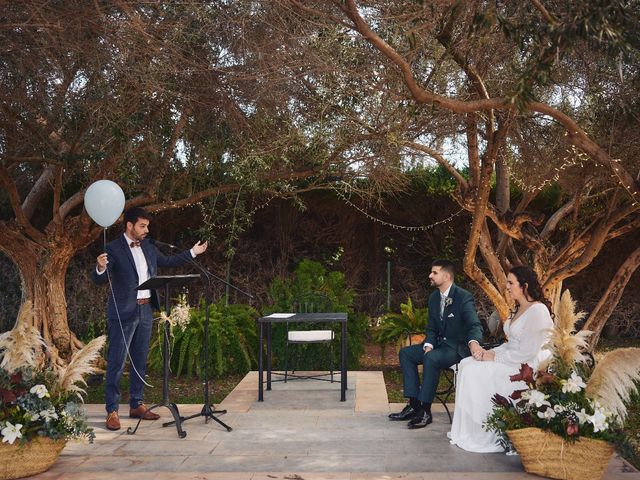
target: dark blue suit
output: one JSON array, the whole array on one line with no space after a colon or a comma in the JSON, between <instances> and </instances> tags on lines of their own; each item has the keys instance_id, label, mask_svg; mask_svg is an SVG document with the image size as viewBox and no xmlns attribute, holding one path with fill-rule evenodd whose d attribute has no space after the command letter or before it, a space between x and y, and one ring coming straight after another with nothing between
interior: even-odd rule
<instances>
[{"instance_id":1,"label":"dark blue suit","mask_svg":"<svg viewBox=\"0 0 640 480\"><path fill-rule=\"evenodd\" d=\"M412 345L401 349L399 356L403 374L404 390L404 396L417 398L424 403L432 403L437 389L441 369L449 367L470 355L468 344L471 340L482 341L483 330L477 315L473 298L469 292L452 283L442 317L440 315L440 294L439 289L432 293L428 301L429 317L423 344ZM424 355L423 346L425 342L432 344L435 349ZM423 364L423 380L420 386L417 366Z\"/></svg>"},{"instance_id":2,"label":"dark blue suit","mask_svg":"<svg viewBox=\"0 0 640 480\"><path fill-rule=\"evenodd\" d=\"M145 371L153 320L152 308L159 309L159 298L156 290L151 290L151 303L141 305L137 303L137 290L139 279L131 249L124 236L120 236L105 246L108 256L107 273L99 274L93 269L93 279L96 284L106 284L111 278L112 290L107 301L108 339L107 367L105 389L105 400L107 413L118 409L120 394L119 384L126 358L127 344L133 365L138 373L131 369L130 378L130 407L135 408L142 402ZM177 267L187 262L190 255L189 250L173 256L165 256L147 240L143 240L140 247L144 253L150 277L156 275L158 267Z\"/></svg>"}]
</instances>

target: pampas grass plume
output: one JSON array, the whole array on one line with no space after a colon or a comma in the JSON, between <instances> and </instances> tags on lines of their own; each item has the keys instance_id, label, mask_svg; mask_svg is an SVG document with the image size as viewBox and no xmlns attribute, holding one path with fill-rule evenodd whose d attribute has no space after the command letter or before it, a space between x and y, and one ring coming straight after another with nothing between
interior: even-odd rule
<instances>
[{"instance_id":1,"label":"pampas grass plume","mask_svg":"<svg viewBox=\"0 0 640 480\"><path fill-rule=\"evenodd\" d=\"M63 391L73 392L82 400L82 394L87 392L79 385L87 386L83 376L97 372L98 370L95 366L95 362L98 357L106 341L106 336L103 335L94 339L73 355L68 365L58 370L58 380L57 389Z\"/></svg>"},{"instance_id":2,"label":"pampas grass plume","mask_svg":"<svg viewBox=\"0 0 640 480\"><path fill-rule=\"evenodd\" d=\"M588 351L588 345L587 338L593 333L589 331L581 331L574 334L576 323L585 316L585 312L575 312L576 303L572 298L569 290L565 290L561 297L560 303L557 309L557 315L555 321L555 325L551 332L549 343L547 348L552 351L554 357L558 359L565 365L570 366L584 361L588 358L581 351Z\"/></svg>"},{"instance_id":3,"label":"pampas grass plume","mask_svg":"<svg viewBox=\"0 0 640 480\"><path fill-rule=\"evenodd\" d=\"M590 398L597 401L603 406L619 416L623 423L627 412L625 403L629 401L631 393L638 391L634 382L640 380L640 348L621 348L608 353L597 363L587 384L585 394Z\"/></svg>"},{"instance_id":4,"label":"pampas grass plume","mask_svg":"<svg viewBox=\"0 0 640 480\"><path fill-rule=\"evenodd\" d=\"M32 310L28 302L21 308L21 313L13 329L0 335L0 367L11 373L23 368L37 368L43 362L44 358L43 352L46 345L44 340L36 328L30 324L28 317L32 316Z\"/></svg>"}]
</instances>

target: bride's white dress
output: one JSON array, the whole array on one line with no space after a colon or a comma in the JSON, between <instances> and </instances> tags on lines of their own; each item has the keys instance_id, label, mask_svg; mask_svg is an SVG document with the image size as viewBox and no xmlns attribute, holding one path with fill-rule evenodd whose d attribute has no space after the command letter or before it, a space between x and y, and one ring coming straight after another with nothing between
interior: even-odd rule
<instances>
[{"instance_id":1,"label":"bride's white dress","mask_svg":"<svg viewBox=\"0 0 640 480\"><path fill-rule=\"evenodd\" d=\"M483 428L483 424L493 407L491 399L496 393L506 397L518 389L526 388L525 382L511 382L509 377L517 373L524 362L536 368L541 348L548 338L549 329L553 327L553 322L546 306L541 303L533 303L512 325L509 318L504 325L504 332L509 340L493 350L495 354L495 361L477 361L470 356L460 361L457 379L454 416L449 436L451 443L467 451L482 453L504 451L497 443L497 436Z\"/></svg>"}]
</instances>

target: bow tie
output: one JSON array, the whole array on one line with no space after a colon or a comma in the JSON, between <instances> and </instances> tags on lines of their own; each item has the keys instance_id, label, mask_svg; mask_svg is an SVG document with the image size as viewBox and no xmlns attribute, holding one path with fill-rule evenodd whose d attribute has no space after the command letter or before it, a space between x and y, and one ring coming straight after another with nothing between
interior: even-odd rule
<instances>
[{"instance_id":1,"label":"bow tie","mask_svg":"<svg viewBox=\"0 0 640 480\"><path fill-rule=\"evenodd\" d=\"M130 243L129 245L131 248L140 247L141 244L140 241L136 240L131 242Z\"/></svg>"}]
</instances>

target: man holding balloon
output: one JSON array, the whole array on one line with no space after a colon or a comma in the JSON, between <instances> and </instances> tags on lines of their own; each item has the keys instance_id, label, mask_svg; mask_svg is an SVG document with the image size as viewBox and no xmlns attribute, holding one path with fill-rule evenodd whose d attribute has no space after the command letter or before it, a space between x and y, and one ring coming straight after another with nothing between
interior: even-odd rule
<instances>
[{"instance_id":1,"label":"man holding balloon","mask_svg":"<svg viewBox=\"0 0 640 480\"><path fill-rule=\"evenodd\" d=\"M133 207L124 213L124 233L106 245L106 252L98 256L96 268L92 275L96 284L111 284L111 289L107 305L108 343L105 400L107 414L106 427L110 430L120 430L120 421L118 410L120 395L119 385L127 356L131 365L130 384L129 417L155 421L160 415L148 410L143 401L144 379L153 319L152 310L160 308L157 292L153 290L135 290L138 286L157 273L157 267L178 267L207 250L207 242L197 242L190 250L166 257L147 239L150 216L143 208ZM90 191L98 182L94 183L85 193L85 206L92 219L105 228L116 221L122 211L122 206L116 217L113 208L114 202L124 204L124 194L117 184L102 179L98 194ZM107 204L101 210L97 204L108 198ZM111 214L106 218L105 210L112 208Z\"/></svg>"}]
</instances>

